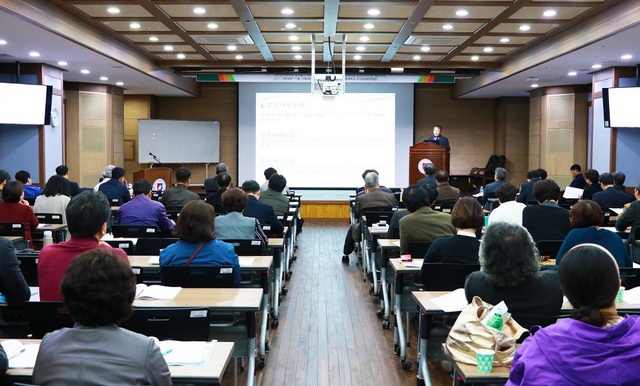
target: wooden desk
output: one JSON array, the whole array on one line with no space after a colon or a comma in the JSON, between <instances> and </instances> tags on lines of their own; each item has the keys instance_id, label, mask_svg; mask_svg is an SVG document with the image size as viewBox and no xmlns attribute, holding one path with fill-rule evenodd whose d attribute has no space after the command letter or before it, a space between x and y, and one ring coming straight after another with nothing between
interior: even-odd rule
<instances>
[{"instance_id":1,"label":"wooden desk","mask_svg":"<svg viewBox=\"0 0 640 386\"><path fill-rule=\"evenodd\" d=\"M286 280L285 272L282 268L286 266L284 262L288 257L288 245L285 238L270 238L266 248L272 252L274 271L274 288L271 292L271 305L273 309L271 314L272 318L272 327L277 328L278 324L280 294L286 295L288 291L284 286L284 280ZM291 233L291 227L288 227L285 236Z\"/></svg>"},{"instance_id":2,"label":"wooden desk","mask_svg":"<svg viewBox=\"0 0 640 386\"><path fill-rule=\"evenodd\" d=\"M378 315L383 317L382 326L385 329L389 327L390 309L389 282L389 272L387 271L389 260L389 256L391 251L399 252L400 239L379 239L377 240L382 252L381 261L381 284L383 297L383 301L381 304L381 309L378 310Z\"/></svg>"},{"instance_id":3,"label":"wooden desk","mask_svg":"<svg viewBox=\"0 0 640 386\"><path fill-rule=\"evenodd\" d=\"M233 352L234 346L234 342L214 342L212 351L206 364L199 366L169 366L171 377L174 382L202 383L219 383L225 371ZM31 378L33 370L32 368L9 368L4 379L13 382L32 382ZM24 344L40 344L40 339L24 339L20 341Z\"/></svg>"},{"instance_id":4,"label":"wooden desk","mask_svg":"<svg viewBox=\"0 0 640 386\"><path fill-rule=\"evenodd\" d=\"M508 379L510 371L510 367L500 366L501 367L494 366L491 373L481 373L477 371L477 366L451 361L454 368L454 380L458 374L466 384L504 384Z\"/></svg>"},{"instance_id":5,"label":"wooden desk","mask_svg":"<svg viewBox=\"0 0 640 386\"><path fill-rule=\"evenodd\" d=\"M67 229L67 224L48 224L40 223L36 229L32 230L32 239L38 239L36 238L42 239L45 231L51 231L54 243L58 243L64 241L63 231Z\"/></svg>"}]
</instances>

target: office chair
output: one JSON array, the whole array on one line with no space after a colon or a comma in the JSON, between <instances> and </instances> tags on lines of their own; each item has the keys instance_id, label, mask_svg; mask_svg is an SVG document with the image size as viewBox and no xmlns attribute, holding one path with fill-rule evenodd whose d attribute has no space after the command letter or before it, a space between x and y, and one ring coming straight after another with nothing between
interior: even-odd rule
<instances>
[{"instance_id":1,"label":"office chair","mask_svg":"<svg viewBox=\"0 0 640 386\"><path fill-rule=\"evenodd\" d=\"M166 247L179 241L179 238L168 238L154 237L148 238L144 237L138 239L136 244L135 251L137 255L145 255L152 256L159 255L160 250L166 248Z\"/></svg>"},{"instance_id":2,"label":"office chair","mask_svg":"<svg viewBox=\"0 0 640 386\"><path fill-rule=\"evenodd\" d=\"M409 242L408 248L412 258L419 258L421 259L425 257L426 253L430 247L432 243L430 242Z\"/></svg>"},{"instance_id":3,"label":"office chair","mask_svg":"<svg viewBox=\"0 0 640 386\"><path fill-rule=\"evenodd\" d=\"M45 224L63 224L63 219L61 214L59 213L35 213L35 215L39 222Z\"/></svg>"},{"instance_id":4,"label":"office chair","mask_svg":"<svg viewBox=\"0 0 640 386\"><path fill-rule=\"evenodd\" d=\"M234 288L234 266L221 266L217 267L209 266L189 266L160 266L159 273L161 284L167 286L176 286L190 288Z\"/></svg>"},{"instance_id":5,"label":"office chair","mask_svg":"<svg viewBox=\"0 0 640 386\"><path fill-rule=\"evenodd\" d=\"M12 237L10 236L18 237L22 237L21 249L28 248L30 240L26 240L25 233L25 224L21 223L4 222L0 222L0 236L5 236Z\"/></svg>"},{"instance_id":6,"label":"office chair","mask_svg":"<svg viewBox=\"0 0 640 386\"><path fill-rule=\"evenodd\" d=\"M238 256L255 256L262 255L263 251L263 246L260 240L238 239L228 239L224 240L221 240L232 245L235 251Z\"/></svg>"},{"instance_id":7,"label":"office chair","mask_svg":"<svg viewBox=\"0 0 640 386\"><path fill-rule=\"evenodd\" d=\"M23 305L29 325L29 338L42 339L45 334L64 327L73 327L74 322L63 303L61 302L25 302Z\"/></svg>"},{"instance_id":8,"label":"office chair","mask_svg":"<svg viewBox=\"0 0 640 386\"><path fill-rule=\"evenodd\" d=\"M20 269L27 283L31 287L36 287L39 285L38 278L37 266L39 255L39 251L17 251L16 255Z\"/></svg>"},{"instance_id":9,"label":"office chair","mask_svg":"<svg viewBox=\"0 0 640 386\"><path fill-rule=\"evenodd\" d=\"M134 254L135 248L134 250L134 245L132 240L102 240L104 241L111 246L115 248L119 248L124 250L128 256Z\"/></svg>"},{"instance_id":10,"label":"office chair","mask_svg":"<svg viewBox=\"0 0 640 386\"><path fill-rule=\"evenodd\" d=\"M135 307L132 315L127 319L120 323L120 327L149 336L154 336L161 340L202 341L209 341L209 308L201 308L141 307Z\"/></svg>"},{"instance_id":11,"label":"office chair","mask_svg":"<svg viewBox=\"0 0 640 386\"><path fill-rule=\"evenodd\" d=\"M161 237L162 235L157 227L153 226L133 225L118 225L114 224L112 227L112 233L114 237L126 237L130 238L153 237Z\"/></svg>"},{"instance_id":12,"label":"office chair","mask_svg":"<svg viewBox=\"0 0 640 386\"><path fill-rule=\"evenodd\" d=\"M555 259L563 243L563 240L540 240L535 244L538 249L540 257L548 257L551 259Z\"/></svg>"},{"instance_id":13,"label":"office chair","mask_svg":"<svg viewBox=\"0 0 640 386\"><path fill-rule=\"evenodd\" d=\"M432 291L452 291L459 288L463 288L465 283L466 278L469 274L480 270L479 264L436 263L424 263L421 273L421 280L425 290Z\"/></svg>"}]
</instances>

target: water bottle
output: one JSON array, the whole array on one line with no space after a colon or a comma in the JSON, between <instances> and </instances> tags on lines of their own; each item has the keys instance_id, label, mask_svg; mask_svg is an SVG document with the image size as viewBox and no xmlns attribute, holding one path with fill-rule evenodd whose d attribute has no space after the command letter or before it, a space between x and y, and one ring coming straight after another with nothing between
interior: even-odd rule
<instances>
[{"instance_id":1,"label":"water bottle","mask_svg":"<svg viewBox=\"0 0 640 386\"><path fill-rule=\"evenodd\" d=\"M43 240L43 246L49 245L53 244L52 233L51 231L44 231Z\"/></svg>"}]
</instances>

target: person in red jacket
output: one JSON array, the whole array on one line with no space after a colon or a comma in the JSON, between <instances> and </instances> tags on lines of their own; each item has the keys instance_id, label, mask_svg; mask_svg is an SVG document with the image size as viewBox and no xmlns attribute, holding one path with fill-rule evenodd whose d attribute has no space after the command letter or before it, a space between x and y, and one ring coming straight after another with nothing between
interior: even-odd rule
<instances>
[{"instance_id":1,"label":"person in red jacket","mask_svg":"<svg viewBox=\"0 0 640 386\"><path fill-rule=\"evenodd\" d=\"M24 198L23 184L19 181L8 181L2 189L2 195L4 202L0 203L0 222L11 223L20 223L24 224L24 239L30 248L34 248L32 240L32 231L36 229L39 224L39 222L29 204Z\"/></svg>"}]
</instances>

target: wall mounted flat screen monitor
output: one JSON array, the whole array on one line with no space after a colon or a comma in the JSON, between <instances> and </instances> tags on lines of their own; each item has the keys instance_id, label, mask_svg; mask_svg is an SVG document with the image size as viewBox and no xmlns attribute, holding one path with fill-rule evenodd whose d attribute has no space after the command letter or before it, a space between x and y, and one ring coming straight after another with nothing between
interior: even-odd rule
<instances>
[{"instance_id":1,"label":"wall mounted flat screen monitor","mask_svg":"<svg viewBox=\"0 0 640 386\"><path fill-rule=\"evenodd\" d=\"M627 128L640 128L640 114L637 112L640 107L640 87L623 87L621 88L605 88L602 90L603 94L603 107L604 127Z\"/></svg>"},{"instance_id":2,"label":"wall mounted flat screen monitor","mask_svg":"<svg viewBox=\"0 0 640 386\"><path fill-rule=\"evenodd\" d=\"M0 124L33 125L49 125L50 123L52 94L53 90L52 86L9 83L0 83Z\"/></svg>"}]
</instances>

